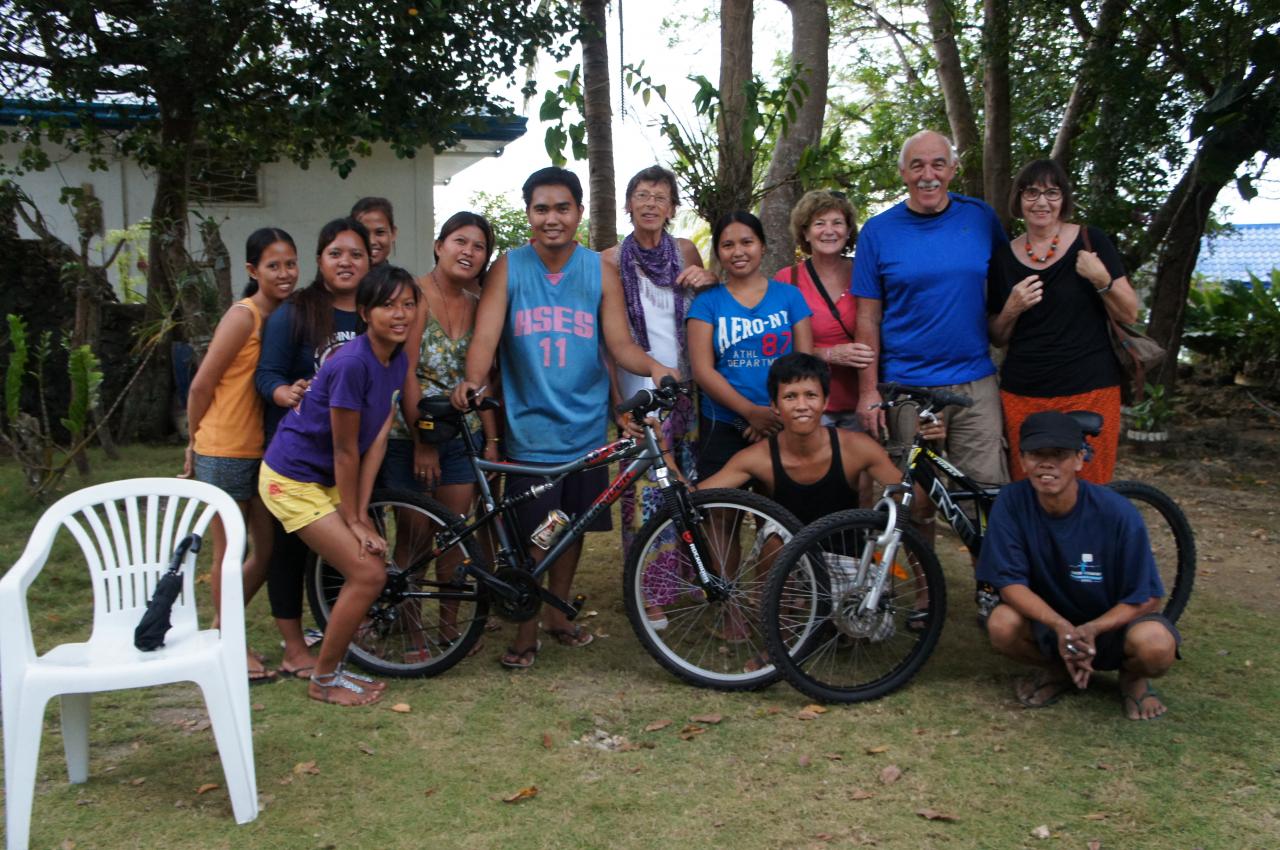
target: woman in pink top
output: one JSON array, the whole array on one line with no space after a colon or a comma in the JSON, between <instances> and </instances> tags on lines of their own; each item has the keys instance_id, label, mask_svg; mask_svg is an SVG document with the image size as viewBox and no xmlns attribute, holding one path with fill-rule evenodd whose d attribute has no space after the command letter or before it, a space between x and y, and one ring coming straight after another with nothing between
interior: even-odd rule
<instances>
[{"instance_id":1,"label":"woman in pink top","mask_svg":"<svg viewBox=\"0 0 1280 850\"><path fill-rule=\"evenodd\" d=\"M812 313L811 322L815 354L831 366L831 388L822 424L853 430L861 430L857 415L857 370L870 364L873 352L867 345L854 342L855 300L850 291L854 260L849 256L856 241L855 209L842 194L817 189L804 194L791 213L791 230L797 245L809 257L803 262L782 268L774 275L775 279L797 285Z\"/></svg>"}]
</instances>

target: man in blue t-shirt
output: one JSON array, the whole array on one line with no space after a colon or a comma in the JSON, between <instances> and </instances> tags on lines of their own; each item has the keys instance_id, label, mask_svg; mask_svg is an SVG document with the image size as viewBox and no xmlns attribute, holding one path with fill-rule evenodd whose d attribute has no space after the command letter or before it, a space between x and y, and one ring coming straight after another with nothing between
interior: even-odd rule
<instances>
[{"instance_id":1,"label":"man in blue t-shirt","mask_svg":"<svg viewBox=\"0 0 1280 850\"><path fill-rule=\"evenodd\" d=\"M947 192L960 164L955 149L944 135L924 130L905 141L899 159L899 172L908 190L907 200L867 220L858 237L851 292L857 297L856 339L870 346L877 356L869 367L859 371L859 414L867 432L880 435L887 424L892 441L906 445L913 438L917 425L914 407L895 408L889 415L874 406L881 401L877 381L951 390L972 398L973 408L948 410L946 449L951 461L977 480L997 484L1008 481L1001 407L987 333L986 286L989 264L998 251L1007 250L1006 236L994 211L981 200ZM932 513L928 500L920 500L919 520L926 520ZM923 529L932 540L932 526Z\"/></svg>"},{"instance_id":2,"label":"man in blue t-shirt","mask_svg":"<svg viewBox=\"0 0 1280 850\"><path fill-rule=\"evenodd\" d=\"M1134 720L1155 719L1167 710L1148 681L1169 671L1181 639L1174 625L1159 612L1164 591L1140 514L1122 495L1076 478L1084 462L1082 429L1070 416L1055 411L1029 415L1020 429L1020 459L1028 478L1003 488L993 508L978 564L977 577L998 589L1001 601L991 612L986 625L994 649L1007 656L1043 668L1038 674L1018 680L1014 693L1025 708L1049 706L1074 688L1085 689L1094 670L1118 670L1125 715Z\"/></svg>"},{"instance_id":3,"label":"man in blue t-shirt","mask_svg":"<svg viewBox=\"0 0 1280 850\"><path fill-rule=\"evenodd\" d=\"M522 188L531 232L531 242L506 253L487 271L465 364L466 379L452 392L453 405L465 410L469 396L481 394L497 354L501 359L508 460L531 466L553 466L570 461L605 443L610 415L608 374L601 355L605 348L615 361L633 374L648 375L657 385L667 376L679 379L679 372L656 361L633 341L627 324L624 297L616 266L602 264L599 254L577 244L576 231L583 215L582 188L577 176L563 168L547 167L531 174ZM560 510L574 518L586 511L608 484L607 467L601 466L575 473L515 509L522 531L528 535L553 511ZM540 647L536 618L520 624L516 639L499 661L512 670L532 667ZM565 647L584 647L594 635L570 622L562 611L548 606L542 612L544 631ZM560 599L568 599L583 545L580 538L548 570L548 589ZM518 493L548 482L541 476L508 475L507 493ZM585 530L606 532L612 526L607 510ZM527 548L534 563L540 562L547 552L532 544Z\"/></svg>"}]
</instances>

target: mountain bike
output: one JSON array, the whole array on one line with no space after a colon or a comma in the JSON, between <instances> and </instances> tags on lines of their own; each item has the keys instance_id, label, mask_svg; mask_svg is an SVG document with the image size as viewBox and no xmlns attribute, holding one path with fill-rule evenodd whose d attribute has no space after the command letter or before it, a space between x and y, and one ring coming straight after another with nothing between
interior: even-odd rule
<instances>
[{"instance_id":1,"label":"mountain bike","mask_svg":"<svg viewBox=\"0 0 1280 850\"><path fill-rule=\"evenodd\" d=\"M772 661L795 687L814 699L832 702L853 702L880 698L909 681L928 659L942 632L946 607L946 582L934 551L905 520L918 486L976 561L991 510L1001 488L978 483L936 452L918 432L909 448L901 482L888 487L875 509L836 513L806 527L779 554L766 587L762 613ZM1163 614L1175 622L1187 606L1195 576L1195 541L1189 522L1173 500L1153 486L1131 481L1114 481L1108 486L1134 503L1147 526L1154 557L1167 593ZM969 398L945 391L881 384L882 407L916 404L921 421L932 421L945 406L971 406ZM1087 437L1099 434L1103 418L1094 412L1076 411L1071 414ZM980 613L999 601L993 587L977 588Z\"/></svg>"},{"instance_id":2,"label":"mountain bike","mask_svg":"<svg viewBox=\"0 0 1280 850\"><path fill-rule=\"evenodd\" d=\"M626 436L553 468L484 460L464 415L443 396L428 396L419 406L433 431L461 435L478 483L479 503L470 518L453 514L431 497L411 492L381 489L374 491L369 509L372 524L388 542L387 582L350 644L349 656L367 670L386 676L419 677L440 674L467 656L482 634L488 614L516 623L533 619L545 603L574 620L582 610L584 596L564 600L542 586L541 576L640 475L653 474L663 501L662 510L645 524L625 560L623 594L629 619L646 650L669 671L691 684L736 691L765 686L781 676L771 664L755 665L750 661L767 656L757 613L763 585L773 559L800 525L790 513L762 496L739 490L689 491L665 463L651 416L663 417L692 386L673 383L640 392L617 408L643 425L643 437ZM514 509L575 472L618 462L621 471L581 515L547 521L535 529L523 529ZM339 571L318 558L307 574L308 597L315 618L323 629L344 581ZM496 497L485 473L532 475L546 480L528 489ZM664 585L665 628L659 628L646 616L646 595L654 585ZM533 535L548 552L537 564L528 552ZM499 407L494 399L471 403L468 414ZM479 534L483 531L493 543L485 546Z\"/></svg>"}]
</instances>

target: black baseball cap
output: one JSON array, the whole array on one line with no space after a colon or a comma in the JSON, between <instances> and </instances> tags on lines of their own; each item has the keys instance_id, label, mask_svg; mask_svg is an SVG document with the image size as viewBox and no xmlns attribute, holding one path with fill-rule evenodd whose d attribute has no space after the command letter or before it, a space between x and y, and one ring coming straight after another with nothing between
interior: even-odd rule
<instances>
[{"instance_id":1,"label":"black baseball cap","mask_svg":"<svg viewBox=\"0 0 1280 850\"><path fill-rule=\"evenodd\" d=\"M1025 419L1020 428L1019 447L1021 452L1029 452L1037 450L1054 448L1067 449L1074 452L1082 449L1084 440L1083 432L1079 424L1069 415L1055 411L1033 413Z\"/></svg>"}]
</instances>

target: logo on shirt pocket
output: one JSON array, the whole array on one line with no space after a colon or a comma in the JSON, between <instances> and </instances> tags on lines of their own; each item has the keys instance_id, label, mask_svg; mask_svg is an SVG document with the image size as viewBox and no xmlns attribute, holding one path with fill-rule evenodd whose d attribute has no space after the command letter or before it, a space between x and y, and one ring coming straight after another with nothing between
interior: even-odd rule
<instances>
[{"instance_id":1,"label":"logo on shirt pocket","mask_svg":"<svg viewBox=\"0 0 1280 850\"><path fill-rule=\"evenodd\" d=\"M1093 555L1089 553L1083 553L1080 562L1070 568L1070 576L1073 580L1083 583L1101 583L1103 578L1101 567L1093 561Z\"/></svg>"}]
</instances>

